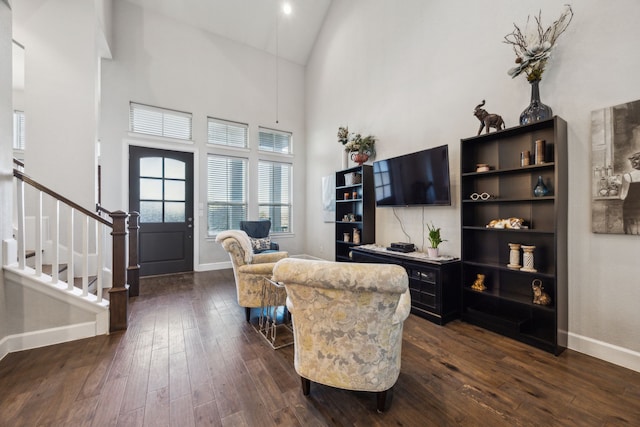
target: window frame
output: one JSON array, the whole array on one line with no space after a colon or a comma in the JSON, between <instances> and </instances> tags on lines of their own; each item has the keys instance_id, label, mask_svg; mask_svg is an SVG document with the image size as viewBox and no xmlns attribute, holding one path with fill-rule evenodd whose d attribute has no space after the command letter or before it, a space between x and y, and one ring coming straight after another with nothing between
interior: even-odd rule
<instances>
[{"instance_id":1,"label":"window frame","mask_svg":"<svg viewBox=\"0 0 640 427\"><path fill-rule=\"evenodd\" d=\"M208 152L206 160L207 165L206 196L206 222L207 238L215 237L219 232L225 230L214 229L210 223L209 218L209 212L211 207L222 206L226 206L229 210L234 206L244 207L244 215L242 219L248 219L250 206L249 189L249 175L250 160L248 157L216 152ZM244 168L243 175L244 182L243 189L243 202L240 203L227 201L223 202L217 202L210 199L210 194L213 190L211 188L210 183L218 177L211 177L211 171L210 160L216 158L228 161L237 160L241 160ZM230 168L227 162L226 170L228 176ZM233 225L230 221L227 229L232 229ZM231 179L227 176L227 182ZM227 193L229 193L229 189L227 186Z\"/></svg>"},{"instance_id":2,"label":"window frame","mask_svg":"<svg viewBox=\"0 0 640 427\"><path fill-rule=\"evenodd\" d=\"M274 218L270 215L264 218L271 220L272 225L271 234L276 235L288 234L293 233L293 224L292 222L294 206L293 201L293 165L291 161L284 161L284 159L274 159L258 158L257 176L258 180L257 209L259 219L263 219L260 213L265 206L270 213L273 208L282 207L286 207L288 211L288 222L286 230L279 229L282 225L282 216L278 219ZM283 166L287 168L287 182L286 195L287 203L275 203L273 195L274 186L270 187L272 192L269 196L269 201L265 202L262 201L262 189L260 183L264 178L261 169L263 164L268 164L274 166ZM271 174L273 174L273 169L270 170Z\"/></svg>"},{"instance_id":3,"label":"window frame","mask_svg":"<svg viewBox=\"0 0 640 427\"><path fill-rule=\"evenodd\" d=\"M283 131L260 126L258 128L258 152L262 154L269 154L279 156L291 156L294 154L293 147L293 137L292 132ZM261 143L261 134L271 134L275 136L287 136L287 151L284 152L275 150L275 144L273 144L272 150L263 149Z\"/></svg>"},{"instance_id":4,"label":"window frame","mask_svg":"<svg viewBox=\"0 0 640 427\"><path fill-rule=\"evenodd\" d=\"M13 134L12 149L18 151L23 151L26 149L25 130L25 115L24 111L20 110L13 110Z\"/></svg>"},{"instance_id":5,"label":"window frame","mask_svg":"<svg viewBox=\"0 0 640 427\"><path fill-rule=\"evenodd\" d=\"M193 142L193 113L187 112L130 101L129 106L129 131L136 135L143 135L148 137L165 138L177 141L189 142ZM155 123L144 123L146 122L135 123L135 112L160 113L161 117L160 127L158 129ZM183 132L187 132L189 136L181 137L175 133L173 134L169 131L173 128L167 124L168 119L175 120L184 119L188 119L188 128L176 128ZM155 131L146 132L142 129L155 127Z\"/></svg>"},{"instance_id":6,"label":"window frame","mask_svg":"<svg viewBox=\"0 0 640 427\"><path fill-rule=\"evenodd\" d=\"M249 149L249 125L245 123L221 119L209 116L207 118L207 144L212 147L218 147L224 149ZM213 123L225 126L229 128L243 129L244 131L242 146L231 144L229 144L228 131L227 133L226 144L218 143L212 140L210 126Z\"/></svg>"}]
</instances>

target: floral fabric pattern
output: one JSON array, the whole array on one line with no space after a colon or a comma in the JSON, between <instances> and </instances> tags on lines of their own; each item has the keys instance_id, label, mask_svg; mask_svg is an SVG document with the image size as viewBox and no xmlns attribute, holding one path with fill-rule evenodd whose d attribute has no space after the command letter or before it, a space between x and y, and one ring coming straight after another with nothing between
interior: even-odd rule
<instances>
[{"instance_id":1,"label":"floral fabric pattern","mask_svg":"<svg viewBox=\"0 0 640 427\"><path fill-rule=\"evenodd\" d=\"M271 239L270 237L262 238L251 238L250 236L251 243L254 253L259 253L260 251L269 250L271 247Z\"/></svg>"},{"instance_id":2,"label":"floral fabric pattern","mask_svg":"<svg viewBox=\"0 0 640 427\"><path fill-rule=\"evenodd\" d=\"M287 306L292 315L295 347L294 365L298 374L314 382L345 389L376 392L390 389L396 383L400 370L403 323L410 313L410 298L406 271L398 265L375 264L339 263L288 258L277 263L274 269L274 279L285 284L287 295Z\"/></svg>"},{"instance_id":3,"label":"floral fabric pattern","mask_svg":"<svg viewBox=\"0 0 640 427\"><path fill-rule=\"evenodd\" d=\"M238 304L243 307L262 307L262 289L265 277L271 277L276 262L289 256L287 252L274 252L255 254L251 257L251 263L245 263L245 248L250 247L249 237L245 234L247 241L243 243L239 241L243 236L238 234L233 237L227 237L219 241L223 247L229 254L232 264L236 284L237 298ZM281 305L285 305L286 294L283 290L280 300Z\"/></svg>"}]
</instances>

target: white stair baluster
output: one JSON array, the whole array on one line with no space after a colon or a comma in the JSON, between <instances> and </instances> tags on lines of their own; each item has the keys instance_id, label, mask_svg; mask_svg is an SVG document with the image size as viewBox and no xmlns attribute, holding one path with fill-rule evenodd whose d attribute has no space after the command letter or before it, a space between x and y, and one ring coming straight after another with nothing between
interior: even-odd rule
<instances>
[{"instance_id":1,"label":"white stair baluster","mask_svg":"<svg viewBox=\"0 0 640 427\"><path fill-rule=\"evenodd\" d=\"M88 285L89 287L88 278L88 238L89 240L88 229L89 217L85 215L82 227L82 296L88 296Z\"/></svg>"},{"instance_id":2,"label":"white stair baluster","mask_svg":"<svg viewBox=\"0 0 640 427\"><path fill-rule=\"evenodd\" d=\"M36 207L35 228L35 273L39 278L42 274L42 252L43 248L42 239L42 200L43 202L42 192L38 190L37 193Z\"/></svg>"},{"instance_id":3,"label":"white stair baluster","mask_svg":"<svg viewBox=\"0 0 640 427\"><path fill-rule=\"evenodd\" d=\"M52 262L52 274L51 272L52 283L57 284L59 280L59 266L60 262L59 247L59 225L60 202L57 200L55 200L54 205L52 212L53 217L52 244L53 257Z\"/></svg>"},{"instance_id":4,"label":"white stair baluster","mask_svg":"<svg viewBox=\"0 0 640 427\"><path fill-rule=\"evenodd\" d=\"M102 299L103 285L104 257L103 253L104 239L104 226L96 221L96 234L97 246L96 244L97 258L96 266L97 280L96 285L97 287L96 292L97 300L99 303Z\"/></svg>"},{"instance_id":5,"label":"white stair baluster","mask_svg":"<svg viewBox=\"0 0 640 427\"><path fill-rule=\"evenodd\" d=\"M24 192L24 182L20 179L18 179L16 185L17 195L16 193L17 215L17 237L16 235L18 251L18 265L21 270L25 270L26 260L26 253L25 242L26 238L25 231L25 215Z\"/></svg>"},{"instance_id":6,"label":"white stair baluster","mask_svg":"<svg viewBox=\"0 0 640 427\"><path fill-rule=\"evenodd\" d=\"M68 248L67 255L67 263L68 267L67 272L67 281L68 285L67 289L70 291L73 290L74 284L74 217L75 209L70 207L67 229L67 244Z\"/></svg>"}]
</instances>

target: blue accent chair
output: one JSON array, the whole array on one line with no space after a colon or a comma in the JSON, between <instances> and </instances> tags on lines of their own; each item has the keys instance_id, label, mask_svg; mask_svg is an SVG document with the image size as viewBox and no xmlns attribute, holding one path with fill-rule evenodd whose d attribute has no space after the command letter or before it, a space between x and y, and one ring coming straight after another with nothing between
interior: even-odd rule
<instances>
[{"instance_id":1,"label":"blue accent chair","mask_svg":"<svg viewBox=\"0 0 640 427\"><path fill-rule=\"evenodd\" d=\"M259 220L257 221L240 221L240 229L246 232L248 236L252 239L252 244L254 247L254 253L258 253L279 251L279 244L269 240L268 245L264 245L260 248L256 248L255 245L256 239L265 239L270 238L271 220Z\"/></svg>"}]
</instances>

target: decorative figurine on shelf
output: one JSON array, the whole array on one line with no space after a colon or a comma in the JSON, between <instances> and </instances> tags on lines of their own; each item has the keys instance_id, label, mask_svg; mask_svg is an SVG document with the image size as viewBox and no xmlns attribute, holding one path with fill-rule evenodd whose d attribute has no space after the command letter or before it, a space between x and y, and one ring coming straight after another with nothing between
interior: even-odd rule
<instances>
[{"instance_id":1,"label":"decorative figurine on shelf","mask_svg":"<svg viewBox=\"0 0 640 427\"><path fill-rule=\"evenodd\" d=\"M360 230L356 228L354 228L353 231L353 243L356 244L360 244L361 240L360 235Z\"/></svg>"},{"instance_id":2,"label":"decorative figurine on shelf","mask_svg":"<svg viewBox=\"0 0 640 427\"><path fill-rule=\"evenodd\" d=\"M540 279L535 279L532 281L533 297L533 303L535 304L547 306L551 304L551 299L548 293L545 292Z\"/></svg>"},{"instance_id":3,"label":"decorative figurine on shelf","mask_svg":"<svg viewBox=\"0 0 640 427\"><path fill-rule=\"evenodd\" d=\"M483 291L487 289L485 285L484 284L485 275L483 274L477 274L477 278L476 279L471 287L474 290L479 291Z\"/></svg>"},{"instance_id":4,"label":"decorative figurine on shelf","mask_svg":"<svg viewBox=\"0 0 640 427\"><path fill-rule=\"evenodd\" d=\"M506 219L499 219L491 220L489 224L486 225L486 228L513 229L519 229L524 227L524 219L520 218L511 217Z\"/></svg>"},{"instance_id":5,"label":"decorative figurine on shelf","mask_svg":"<svg viewBox=\"0 0 640 427\"><path fill-rule=\"evenodd\" d=\"M485 105L485 100L483 100L482 103L476 106L473 113L479 120L481 124L478 131L478 135L480 135L484 127L486 127L486 133L489 133L491 127L495 128L496 131L504 129L504 121L500 115L487 113L487 111L481 108Z\"/></svg>"}]
</instances>

